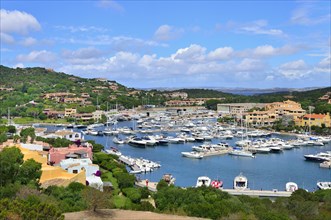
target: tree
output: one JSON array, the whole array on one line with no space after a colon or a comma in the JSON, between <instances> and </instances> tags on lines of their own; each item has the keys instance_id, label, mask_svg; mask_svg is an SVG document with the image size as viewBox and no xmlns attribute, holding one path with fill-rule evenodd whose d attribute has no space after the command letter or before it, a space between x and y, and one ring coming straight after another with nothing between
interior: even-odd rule
<instances>
[{"instance_id":1,"label":"tree","mask_svg":"<svg viewBox=\"0 0 331 220\"><path fill-rule=\"evenodd\" d=\"M13 134L16 133L16 127L12 125L8 125L10 126L7 126L8 130L8 132Z\"/></svg>"},{"instance_id":2,"label":"tree","mask_svg":"<svg viewBox=\"0 0 331 220\"><path fill-rule=\"evenodd\" d=\"M20 166L23 162L23 155L18 148L12 147L8 148L6 148L1 152L0 153L0 185L3 186L9 183L11 183L15 182L17 174L19 173Z\"/></svg>"},{"instance_id":3,"label":"tree","mask_svg":"<svg viewBox=\"0 0 331 220\"><path fill-rule=\"evenodd\" d=\"M209 109L213 110L217 110L217 104L222 103L222 100L212 99L208 100L205 102L205 104L206 108Z\"/></svg>"},{"instance_id":4,"label":"tree","mask_svg":"<svg viewBox=\"0 0 331 220\"><path fill-rule=\"evenodd\" d=\"M35 129L32 127L28 127L30 128L23 129L21 130L20 135L22 137L21 141L22 139L22 142L26 142L27 138L30 137L31 139L31 143L33 142L36 137L35 133Z\"/></svg>"},{"instance_id":5,"label":"tree","mask_svg":"<svg viewBox=\"0 0 331 220\"><path fill-rule=\"evenodd\" d=\"M39 180L41 175L41 165L42 164L38 163L32 159L28 159L22 164L20 168L17 176L17 180L21 182L21 184L27 184L32 181L33 182L36 184Z\"/></svg>"},{"instance_id":6,"label":"tree","mask_svg":"<svg viewBox=\"0 0 331 220\"><path fill-rule=\"evenodd\" d=\"M7 141L7 135L4 133L0 133L0 144Z\"/></svg>"},{"instance_id":7,"label":"tree","mask_svg":"<svg viewBox=\"0 0 331 220\"><path fill-rule=\"evenodd\" d=\"M83 197L87 203L89 208L95 212L96 212L97 208L102 208L107 207L109 199L110 193L105 193L91 187L86 187L83 191L82 193Z\"/></svg>"},{"instance_id":8,"label":"tree","mask_svg":"<svg viewBox=\"0 0 331 220\"><path fill-rule=\"evenodd\" d=\"M23 159L23 155L18 148L14 147L9 148L5 148L0 154L0 186L4 186L8 184L17 182L25 185L29 183L37 184L40 178L41 174L41 164L36 162L32 158L24 162Z\"/></svg>"}]
</instances>

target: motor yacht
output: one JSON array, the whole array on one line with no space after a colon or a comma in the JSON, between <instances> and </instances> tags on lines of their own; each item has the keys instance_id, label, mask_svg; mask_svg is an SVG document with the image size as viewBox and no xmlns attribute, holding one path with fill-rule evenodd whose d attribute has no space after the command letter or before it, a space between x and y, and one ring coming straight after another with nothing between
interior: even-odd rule
<instances>
[{"instance_id":1,"label":"motor yacht","mask_svg":"<svg viewBox=\"0 0 331 220\"><path fill-rule=\"evenodd\" d=\"M233 187L234 189L239 190L244 190L248 188L248 179L240 173L239 175L234 178Z\"/></svg>"},{"instance_id":2,"label":"motor yacht","mask_svg":"<svg viewBox=\"0 0 331 220\"><path fill-rule=\"evenodd\" d=\"M197 187L207 186L206 187L210 186L211 182L211 179L209 177L205 176L202 176L198 177L196 184L196 188Z\"/></svg>"},{"instance_id":3,"label":"motor yacht","mask_svg":"<svg viewBox=\"0 0 331 220\"><path fill-rule=\"evenodd\" d=\"M120 139L121 138L114 137L112 141L114 142L112 143L119 144L124 144L124 140Z\"/></svg>"},{"instance_id":4,"label":"motor yacht","mask_svg":"<svg viewBox=\"0 0 331 220\"><path fill-rule=\"evenodd\" d=\"M182 156L190 158L198 159L202 159L203 157L203 155L202 154L198 152L193 151L191 152L181 152Z\"/></svg>"},{"instance_id":5,"label":"motor yacht","mask_svg":"<svg viewBox=\"0 0 331 220\"><path fill-rule=\"evenodd\" d=\"M322 190L329 189L331 189L331 182L317 182L317 187Z\"/></svg>"},{"instance_id":6,"label":"motor yacht","mask_svg":"<svg viewBox=\"0 0 331 220\"><path fill-rule=\"evenodd\" d=\"M296 183L292 182L287 182L286 185L286 191L289 192L293 192L298 189L298 185Z\"/></svg>"},{"instance_id":7,"label":"motor yacht","mask_svg":"<svg viewBox=\"0 0 331 220\"><path fill-rule=\"evenodd\" d=\"M240 149L238 149L234 148L234 150L230 152L229 151L229 155L237 156L250 157L254 158L255 157L253 153L251 152Z\"/></svg>"}]
</instances>

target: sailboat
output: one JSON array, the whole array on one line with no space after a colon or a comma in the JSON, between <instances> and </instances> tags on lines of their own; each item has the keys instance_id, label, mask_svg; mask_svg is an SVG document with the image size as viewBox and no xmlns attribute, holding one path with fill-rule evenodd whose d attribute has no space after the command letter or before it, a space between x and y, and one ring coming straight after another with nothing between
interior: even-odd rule
<instances>
[{"instance_id":1,"label":"sailboat","mask_svg":"<svg viewBox=\"0 0 331 220\"><path fill-rule=\"evenodd\" d=\"M247 150L245 150L246 146L247 145L241 145L244 147L234 147L232 151L228 153L230 154L229 155L237 156L250 157L255 158L255 153L253 153ZM241 142L244 143L243 136L243 130L242 132L242 138ZM247 122L246 124L246 135L247 133ZM242 114L241 116L241 124L242 122ZM243 128L242 125L241 127Z\"/></svg>"}]
</instances>

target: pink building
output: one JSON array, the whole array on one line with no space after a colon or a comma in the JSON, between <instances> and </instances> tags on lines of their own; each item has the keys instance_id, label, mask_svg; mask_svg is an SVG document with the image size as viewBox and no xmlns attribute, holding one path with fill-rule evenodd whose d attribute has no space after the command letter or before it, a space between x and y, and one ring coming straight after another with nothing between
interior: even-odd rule
<instances>
[{"instance_id":1,"label":"pink building","mask_svg":"<svg viewBox=\"0 0 331 220\"><path fill-rule=\"evenodd\" d=\"M49 151L48 158L48 163L52 165L54 164L58 164L64 159L72 158L76 159L83 158L90 158L92 161L93 157L92 146L91 144L86 145L88 146L84 146L70 145L69 147L63 148L56 148L52 147Z\"/></svg>"}]
</instances>

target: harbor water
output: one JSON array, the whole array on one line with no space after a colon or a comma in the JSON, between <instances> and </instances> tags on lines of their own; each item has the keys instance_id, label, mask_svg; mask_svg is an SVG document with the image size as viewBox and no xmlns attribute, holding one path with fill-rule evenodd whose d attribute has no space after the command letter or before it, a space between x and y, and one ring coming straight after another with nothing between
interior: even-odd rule
<instances>
[{"instance_id":1,"label":"harbor water","mask_svg":"<svg viewBox=\"0 0 331 220\"><path fill-rule=\"evenodd\" d=\"M164 174L169 173L176 177L175 185L183 187L195 186L198 176L207 176L212 179L218 179L223 181L223 188L232 188L234 178L241 173L248 178L248 187L252 189L262 190L285 190L285 184L290 181L297 183L299 187L311 191L317 190L316 183L319 181L331 181L331 169L320 168L319 163L306 161L303 155L310 154L314 154L331 150L331 143L321 146L306 146L289 150L285 150L280 153L256 154L256 158L232 156L227 154L215 156L205 157L201 159L194 159L182 157L181 152L186 151L192 151L192 146L203 144L196 142L190 142L179 144L158 145L154 147L148 146L144 148L136 147L126 144L118 145L112 142L113 136L98 136L84 135L85 140L94 140L98 143L104 145L107 150L111 147L115 147L124 155L139 158L141 157L161 164L161 168L156 169L152 172L139 174L136 174L139 179L148 179L154 182L158 182ZM234 138L231 140L212 139L212 143L226 142L231 146L235 146L235 142L242 138ZM273 134L273 137L278 137L286 140L295 138L294 136ZM125 126L130 126L130 122L125 121L117 124L118 127ZM51 130L60 128L46 126ZM103 130L104 126L96 129ZM120 135L124 138L126 136Z\"/></svg>"}]
</instances>

